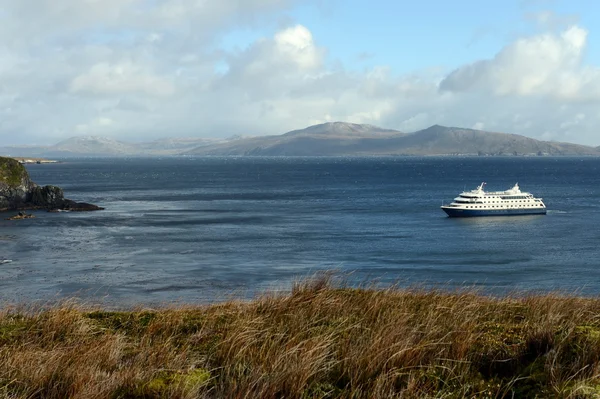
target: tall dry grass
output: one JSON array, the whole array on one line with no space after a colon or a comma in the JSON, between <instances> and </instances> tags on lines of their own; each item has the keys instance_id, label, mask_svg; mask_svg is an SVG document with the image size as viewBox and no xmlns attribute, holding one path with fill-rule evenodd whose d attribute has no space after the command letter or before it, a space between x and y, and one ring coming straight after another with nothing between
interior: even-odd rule
<instances>
[{"instance_id":1,"label":"tall dry grass","mask_svg":"<svg viewBox=\"0 0 600 399\"><path fill-rule=\"evenodd\" d=\"M332 284L326 277L296 285L290 295L261 297L251 302L232 302L209 306L118 312L85 309L69 303L41 311L4 309L0 315L0 397L9 398L426 398L548 398L600 398L600 299L551 295L493 298L472 293L397 289L354 289Z\"/></svg>"}]
</instances>

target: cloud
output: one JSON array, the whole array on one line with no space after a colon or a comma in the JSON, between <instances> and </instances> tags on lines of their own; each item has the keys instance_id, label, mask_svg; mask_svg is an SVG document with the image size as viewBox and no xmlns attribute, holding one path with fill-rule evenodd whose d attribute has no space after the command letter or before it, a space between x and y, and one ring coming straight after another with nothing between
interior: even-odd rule
<instances>
[{"instance_id":1,"label":"cloud","mask_svg":"<svg viewBox=\"0 0 600 399\"><path fill-rule=\"evenodd\" d=\"M478 61L455 70L440 83L441 91L462 92L476 91L501 96L515 95L520 96L549 96L557 99L583 101L600 101L600 68L582 65L582 58L586 43L588 32L579 26L572 26L558 35L546 34L520 39L501 50L493 59Z\"/></svg>"},{"instance_id":2,"label":"cloud","mask_svg":"<svg viewBox=\"0 0 600 399\"><path fill-rule=\"evenodd\" d=\"M122 62L117 64L101 63L93 65L90 70L76 77L72 82L70 88L72 92L105 95L136 94L143 94L155 96L165 96L172 95L175 91L174 86L165 78L156 75L142 66L129 62Z\"/></svg>"},{"instance_id":3,"label":"cloud","mask_svg":"<svg viewBox=\"0 0 600 399\"><path fill-rule=\"evenodd\" d=\"M190 40L206 39L214 36L216 32L229 26L252 26L260 23L269 13L289 8L296 0L222 0L216 1L194 0L0 0L3 19L0 28L1 37L13 37L12 42L27 45L42 44L47 40L68 37L70 41L85 39L87 35L107 32L136 34L151 30L163 30L185 34Z\"/></svg>"},{"instance_id":4,"label":"cloud","mask_svg":"<svg viewBox=\"0 0 600 399\"><path fill-rule=\"evenodd\" d=\"M230 54L225 58L229 68L224 80L235 79L237 84L256 84L256 78L261 78L267 81L286 76L306 75L320 66L322 62L322 50L318 49L313 41L311 32L304 26L298 25L278 31L273 38L269 39L264 38L259 40L243 52Z\"/></svg>"},{"instance_id":5,"label":"cloud","mask_svg":"<svg viewBox=\"0 0 600 399\"><path fill-rule=\"evenodd\" d=\"M277 33L274 38L276 54L281 56L295 64L300 68L309 70L318 67L321 63L321 55L314 45L312 34L307 28L301 25L297 25L286 29Z\"/></svg>"},{"instance_id":6,"label":"cloud","mask_svg":"<svg viewBox=\"0 0 600 399\"><path fill-rule=\"evenodd\" d=\"M549 23L561 17L553 14L538 15L540 34L520 38L500 49L494 58L471 62L452 71L430 69L398 75L391 66L384 64L361 70L337 61L336 49L326 47L309 26L284 14L299 2L292 0L24 0L18 1L0 0L0 137L3 143L53 143L73 135L101 135L123 140L140 140L171 136L227 137L233 134L277 134L316 123L339 120L413 131L435 124L480 128L522 134L539 138L600 144L596 131L600 118L596 111L600 97L600 73L597 67L583 62L589 33L580 25L565 26ZM256 39L243 47L223 47L220 40L226 33L251 31Z\"/></svg>"}]
</instances>

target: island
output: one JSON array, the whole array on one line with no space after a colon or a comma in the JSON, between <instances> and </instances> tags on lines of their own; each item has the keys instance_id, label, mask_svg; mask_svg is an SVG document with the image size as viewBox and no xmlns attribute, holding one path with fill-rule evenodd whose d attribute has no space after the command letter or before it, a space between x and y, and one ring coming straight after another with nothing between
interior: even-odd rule
<instances>
[{"instance_id":1,"label":"island","mask_svg":"<svg viewBox=\"0 0 600 399\"><path fill-rule=\"evenodd\" d=\"M0 211L21 210L35 210L44 209L50 211L68 210L71 211L86 211L101 210L105 208L83 202L78 202L64 198L63 190L59 187L50 185L42 186L37 185L31 180L27 171L23 165L18 161L12 158L4 157L0 157Z\"/></svg>"}]
</instances>

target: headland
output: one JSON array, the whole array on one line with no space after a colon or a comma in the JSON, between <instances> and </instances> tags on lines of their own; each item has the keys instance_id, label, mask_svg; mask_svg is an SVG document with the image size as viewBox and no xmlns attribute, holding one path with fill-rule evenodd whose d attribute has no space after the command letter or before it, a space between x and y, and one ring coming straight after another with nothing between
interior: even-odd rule
<instances>
[{"instance_id":1,"label":"headland","mask_svg":"<svg viewBox=\"0 0 600 399\"><path fill-rule=\"evenodd\" d=\"M0 157L0 211L19 210L27 210L44 209L50 211L62 210L81 211L101 210L101 207L88 203L78 202L65 198L63 191L60 187L50 185L42 186L37 185L31 180L27 171L23 165L18 161L12 158Z\"/></svg>"}]
</instances>

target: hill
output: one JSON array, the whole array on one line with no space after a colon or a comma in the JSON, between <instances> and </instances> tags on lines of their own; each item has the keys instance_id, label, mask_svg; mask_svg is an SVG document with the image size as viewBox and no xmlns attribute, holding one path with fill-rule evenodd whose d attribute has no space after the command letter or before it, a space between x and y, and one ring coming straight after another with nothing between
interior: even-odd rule
<instances>
[{"instance_id":1,"label":"hill","mask_svg":"<svg viewBox=\"0 0 600 399\"><path fill-rule=\"evenodd\" d=\"M498 133L477 130L435 125L423 130L408 134L393 130L380 128L375 126L336 122L317 125L275 136L265 136L239 139L213 145L207 145L187 152L188 155L209 155L320 156L433 155L600 155L600 149L575 144L541 141L514 134Z\"/></svg>"},{"instance_id":2,"label":"hill","mask_svg":"<svg viewBox=\"0 0 600 399\"><path fill-rule=\"evenodd\" d=\"M367 124L358 124L342 122L331 122L327 123L319 124L302 129L296 130L283 134L283 136L290 137L320 137L324 136L341 138L356 137L362 138L367 137L387 137L392 136L401 135L404 134L396 130L382 128Z\"/></svg>"},{"instance_id":3,"label":"hill","mask_svg":"<svg viewBox=\"0 0 600 399\"><path fill-rule=\"evenodd\" d=\"M0 154L16 157L76 157L80 156L97 157L142 156L176 155L182 152L208 144L216 143L223 140L200 138L175 138L161 139L149 142L134 143L115 140L110 138L95 136L71 137L52 146L18 146L0 147Z\"/></svg>"},{"instance_id":4,"label":"hill","mask_svg":"<svg viewBox=\"0 0 600 399\"><path fill-rule=\"evenodd\" d=\"M549 155L600 156L600 148L568 143L541 141L519 135L437 125L412 133L407 133L366 124L357 124L342 122L332 122L312 126L278 135L247 137L235 136L225 139L197 138L169 138L147 142L133 143L95 136L73 137L51 146L32 146L0 147L0 154L15 157L92 157L193 155L204 156L332 156L433 155Z\"/></svg>"},{"instance_id":5,"label":"hill","mask_svg":"<svg viewBox=\"0 0 600 399\"><path fill-rule=\"evenodd\" d=\"M380 147L384 139L392 139L406 135L398 130L385 129L370 125L365 125L340 122L317 124L301 130L296 130L280 135L241 138L217 144L204 146L185 153L187 155L249 155L272 156L325 156L348 155L369 155L386 150Z\"/></svg>"},{"instance_id":6,"label":"hill","mask_svg":"<svg viewBox=\"0 0 600 399\"><path fill-rule=\"evenodd\" d=\"M62 154L85 154L97 156L108 155L126 155L136 152L135 145L103 137L93 136L86 136L82 137L73 137L58 143L52 147L51 151L54 152L53 157Z\"/></svg>"},{"instance_id":7,"label":"hill","mask_svg":"<svg viewBox=\"0 0 600 399\"><path fill-rule=\"evenodd\" d=\"M418 155L455 154L502 155L600 155L600 151L592 147L568 143L542 141L515 134L497 133L478 130L435 125L428 128L406 136L402 142L402 152Z\"/></svg>"}]
</instances>

